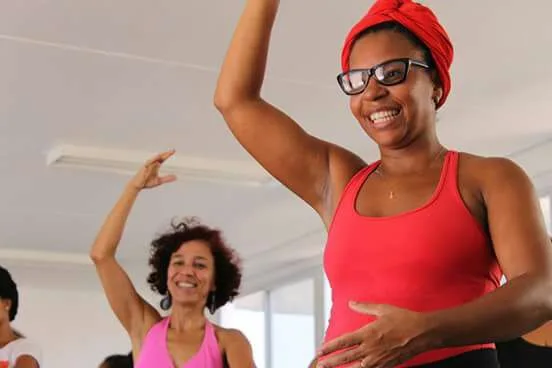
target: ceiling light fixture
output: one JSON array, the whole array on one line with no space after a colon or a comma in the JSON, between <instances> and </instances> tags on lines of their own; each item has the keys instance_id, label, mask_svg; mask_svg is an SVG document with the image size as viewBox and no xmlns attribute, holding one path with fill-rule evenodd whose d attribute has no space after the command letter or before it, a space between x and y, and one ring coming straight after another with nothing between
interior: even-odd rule
<instances>
[{"instance_id":1,"label":"ceiling light fixture","mask_svg":"<svg viewBox=\"0 0 552 368\"><path fill-rule=\"evenodd\" d=\"M173 174L181 178L218 183L260 187L274 185L275 181L269 174L257 165L241 161L220 160L216 159L175 155L165 162L161 169L162 174ZM70 145L59 145L50 150L47 154L47 165L53 167L81 169L109 172L126 175L132 175L136 173L148 158L156 154L150 152Z\"/></svg>"}]
</instances>

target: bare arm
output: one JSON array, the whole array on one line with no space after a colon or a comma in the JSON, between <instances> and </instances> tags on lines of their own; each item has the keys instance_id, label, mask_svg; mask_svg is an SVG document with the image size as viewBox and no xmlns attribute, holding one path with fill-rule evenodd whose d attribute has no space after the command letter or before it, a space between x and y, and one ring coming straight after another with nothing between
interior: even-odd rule
<instances>
[{"instance_id":1,"label":"bare arm","mask_svg":"<svg viewBox=\"0 0 552 368\"><path fill-rule=\"evenodd\" d=\"M328 220L326 201L330 191L335 188L330 179L334 171L340 172L345 171L345 182L364 164L361 159L346 150L311 136L287 115L261 98L261 90L264 78L271 31L274 24L279 4L279 0L248 0L236 30L221 70L215 95L215 105L222 114L232 132L241 144L264 168Z\"/></svg>"},{"instance_id":2,"label":"bare arm","mask_svg":"<svg viewBox=\"0 0 552 368\"><path fill-rule=\"evenodd\" d=\"M156 310L142 299L138 294L127 274L115 258L115 253L121 239L125 225L133 205L140 191L144 188L150 188L174 180L174 177L158 178L158 170L161 163L172 155L174 151L169 151L156 156L145 165L131 182L126 186L124 191L105 221L91 249L90 256L93 261L110 305L113 311L130 336L134 338L142 336L150 325L160 318Z\"/></svg>"},{"instance_id":3,"label":"bare arm","mask_svg":"<svg viewBox=\"0 0 552 368\"><path fill-rule=\"evenodd\" d=\"M489 159L483 178L483 195L488 214L489 227L497 258L509 282L495 291L475 301L460 307L434 313L432 317L435 322L433 337L438 340L437 346L454 346L485 342L493 342L518 337L552 319L552 252L537 198L529 178L518 166L505 159Z\"/></svg>"},{"instance_id":4,"label":"bare arm","mask_svg":"<svg viewBox=\"0 0 552 368\"><path fill-rule=\"evenodd\" d=\"M35 358L29 355L23 355L19 357L15 363L15 367L13 368L39 368L39 365Z\"/></svg>"},{"instance_id":5,"label":"bare arm","mask_svg":"<svg viewBox=\"0 0 552 368\"><path fill-rule=\"evenodd\" d=\"M255 368L255 364L253 360L251 345L245 336L239 330L228 331L228 335L225 340L225 352L229 368Z\"/></svg>"}]
</instances>

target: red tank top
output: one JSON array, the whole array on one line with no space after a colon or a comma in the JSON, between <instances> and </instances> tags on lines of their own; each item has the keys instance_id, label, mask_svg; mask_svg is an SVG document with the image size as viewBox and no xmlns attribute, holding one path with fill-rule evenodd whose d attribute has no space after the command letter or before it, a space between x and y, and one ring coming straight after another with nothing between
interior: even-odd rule
<instances>
[{"instance_id":1,"label":"red tank top","mask_svg":"<svg viewBox=\"0 0 552 368\"><path fill-rule=\"evenodd\" d=\"M499 287L502 274L491 246L482 228L466 207L459 193L457 179L458 153L450 150L445 158L438 185L430 200L424 206L396 215L382 218L361 216L356 210L355 203L360 189L367 178L379 165L379 161L363 169L352 178L343 192L330 227L324 258L324 265L332 290L332 306L329 324L325 339L327 341L358 329L372 321L373 317L354 312L348 306L349 301L388 304L420 312L438 310L457 306L473 300ZM486 347L494 348L493 344L441 349L424 353L399 367L434 362L469 351Z\"/></svg>"}]
</instances>

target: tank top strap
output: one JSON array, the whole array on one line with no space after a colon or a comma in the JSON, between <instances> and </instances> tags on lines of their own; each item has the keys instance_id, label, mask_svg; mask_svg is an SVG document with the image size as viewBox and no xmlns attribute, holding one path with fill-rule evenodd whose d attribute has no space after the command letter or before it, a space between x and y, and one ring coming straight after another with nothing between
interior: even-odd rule
<instances>
[{"instance_id":1,"label":"tank top strap","mask_svg":"<svg viewBox=\"0 0 552 368\"><path fill-rule=\"evenodd\" d=\"M165 317L153 325L150 329L146 335L146 339L157 339L164 338L166 335L168 330L170 319L169 317Z\"/></svg>"},{"instance_id":2,"label":"tank top strap","mask_svg":"<svg viewBox=\"0 0 552 368\"><path fill-rule=\"evenodd\" d=\"M458 161L459 155L457 151L449 150L446 154L441 176L441 191L446 193L447 195L451 195L457 199L459 199L455 197L459 197L458 184Z\"/></svg>"},{"instance_id":3,"label":"tank top strap","mask_svg":"<svg viewBox=\"0 0 552 368\"><path fill-rule=\"evenodd\" d=\"M215 329L215 328L211 322L207 320L206 322L205 331L205 338L204 336L205 345L210 348L215 347L219 349L218 341L216 336Z\"/></svg>"},{"instance_id":4,"label":"tank top strap","mask_svg":"<svg viewBox=\"0 0 552 368\"><path fill-rule=\"evenodd\" d=\"M204 337L200 349L196 355L184 368L223 368L223 356L216 335L215 327L208 319L206 322Z\"/></svg>"},{"instance_id":5,"label":"tank top strap","mask_svg":"<svg viewBox=\"0 0 552 368\"><path fill-rule=\"evenodd\" d=\"M354 203L358 193L368 176L377 168L380 163L379 160L368 165L357 172L349 181L340 195L340 198L334 212L331 223L329 227L329 232L334 227L336 220L344 216L347 218L353 213L352 208L354 208Z\"/></svg>"},{"instance_id":6,"label":"tank top strap","mask_svg":"<svg viewBox=\"0 0 552 368\"><path fill-rule=\"evenodd\" d=\"M153 366L160 367L172 367L172 359L171 359L167 349L166 340L169 324L169 317L166 317L156 323L149 329L142 343L135 365L136 368L145 368Z\"/></svg>"},{"instance_id":7,"label":"tank top strap","mask_svg":"<svg viewBox=\"0 0 552 368\"><path fill-rule=\"evenodd\" d=\"M353 202L357 196L359 191L369 175L379 166L380 162L379 160L368 165L357 172L350 180L345 187L341 195L340 201L336 210L343 205L341 202Z\"/></svg>"}]
</instances>

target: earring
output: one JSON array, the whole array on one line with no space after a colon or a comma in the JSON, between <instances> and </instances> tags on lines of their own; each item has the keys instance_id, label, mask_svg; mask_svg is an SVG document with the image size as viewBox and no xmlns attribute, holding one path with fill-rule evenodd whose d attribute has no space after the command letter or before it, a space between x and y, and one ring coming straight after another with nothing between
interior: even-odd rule
<instances>
[{"instance_id":1,"label":"earring","mask_svg":"<svg viewBox=\"0 0 552 368\"><path fill-rule=\"evenodd\" d=\"M160 304L161 309L162 309L165 311L169 310L171 307L172 303L172 299L170 295L171 294L167 294L161 301Z\"/></svg>"},{"instance_id":2,"label":"earring","mask_svg":"<svg viewBox=\"0 0 552 368\"><path fill-rule=\"evenodd\" d=\"M209 311L212 316L215 313L216 309L216 296L215 292L211 292L209 295L208 308Z\"/></svg>"}]
</instances>

